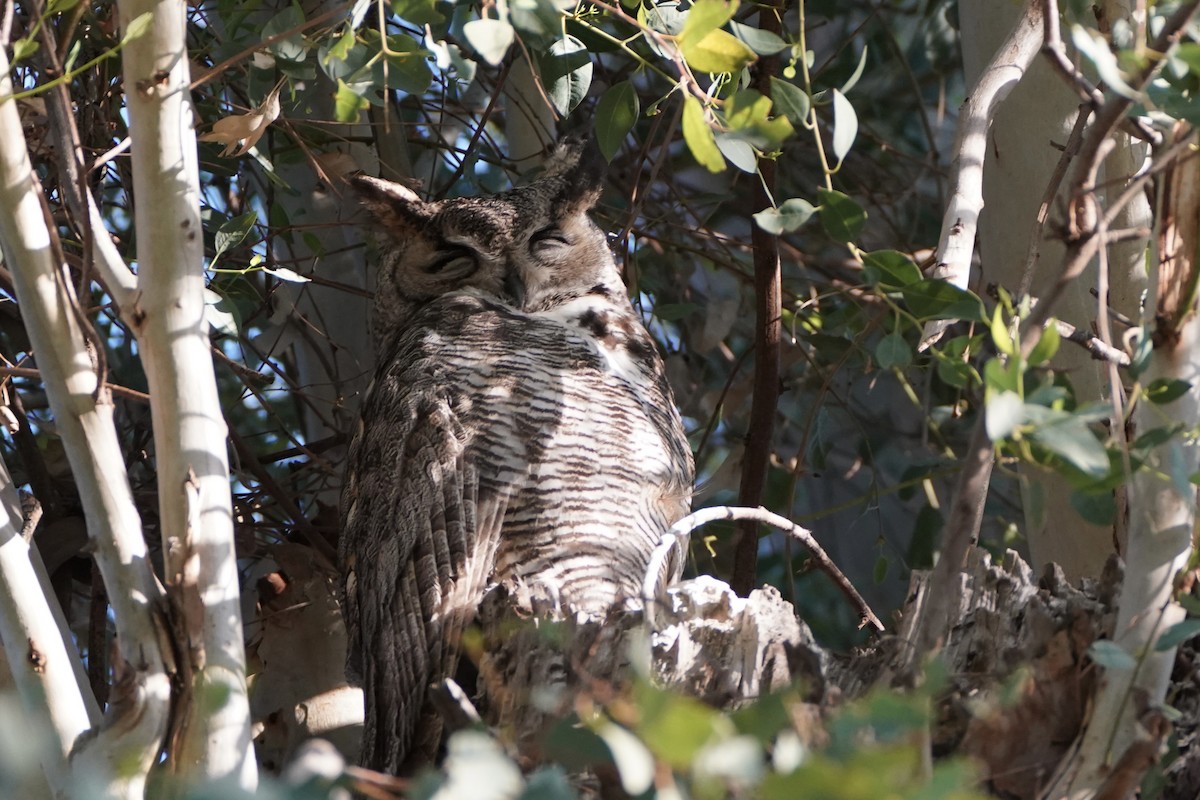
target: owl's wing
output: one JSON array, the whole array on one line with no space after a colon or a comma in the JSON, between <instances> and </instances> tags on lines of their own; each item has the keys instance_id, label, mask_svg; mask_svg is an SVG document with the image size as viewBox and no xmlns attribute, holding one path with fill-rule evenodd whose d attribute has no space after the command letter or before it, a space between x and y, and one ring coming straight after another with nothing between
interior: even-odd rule
<instances>
[{"instance_id":1,"label":"owl's wing","mask_svg":"<svg viewBox=\"0 0 1200 800\"><path fill-rule=\"evenodd\" d=\"M347 480L343 495L342 568L345 581L346 618L349 637L348 674L362 682L366 703L362 762L376 769L395 773L406 765L430 761L436 755L441 733L440 718L427 706L426 689L454 671L463 623L474 610L489 573L503 511L495 499L480 504L477 475L463 457L466 434L442 383L428 380L430 371L404 370L403 359L380 372L364 403L361 426L349 453Z\"/></svg>"}]
</instances>

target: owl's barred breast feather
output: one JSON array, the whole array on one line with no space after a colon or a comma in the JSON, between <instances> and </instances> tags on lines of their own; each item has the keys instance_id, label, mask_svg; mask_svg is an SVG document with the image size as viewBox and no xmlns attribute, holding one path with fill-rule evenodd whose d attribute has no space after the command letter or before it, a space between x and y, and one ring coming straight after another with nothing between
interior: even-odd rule
<instances>
[{"instance_id":1,"label":"owl's barred breast feather","mask_svg":"<svg viewBox=\"0 0 1200 800\"><path fill-rule=\"evenodd\" d=\"M654 344L631 305L604 236L586 214L598 196L602 175L576 142L567 139L554 166L535 184L490 197L423 202L407 189L375 179L362 179L364 201L393 244L382 260L375 316L380 367L361 407L361 423L349 450L340 549L350 647L347 670L363 684L366 706L362 762L391 773L429 762L437 753L442 725L430 704L427 688L454 673L463 628L470 623L489 584L504 584L515 602L537 613L603 615L620 602L636 606L651 554L662 536L689 509L694 469L690 449ZM673 561L662 578L677 579L682 564Z\"/></svg>"}]
</instances>

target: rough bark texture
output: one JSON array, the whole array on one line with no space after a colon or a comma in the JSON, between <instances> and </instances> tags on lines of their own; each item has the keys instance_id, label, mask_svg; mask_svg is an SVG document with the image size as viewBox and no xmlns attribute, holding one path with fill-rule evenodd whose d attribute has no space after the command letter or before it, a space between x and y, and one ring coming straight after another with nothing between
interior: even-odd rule
<instances>
[{"instance_id":1,"label":"rough bark texture","mask_svg":"<svg viewBox=\"0 0 1200 800\"><path fill-rule=\"evenodd\" d=\"M707 576L670 588L655 616L658 630L648 631L641 612L615 612L606 619L535 620L499 588L489 592L480 610L482 657L478 700L490 725L509 732L526 765L539 761L544 734L586 694L604 703L619 694L634 660L649 658L648 672L661 684L728 710L799 681L806 687L805 705L793 717L814 722L832 707L898 675L928 573L916 573L898 633L849 656L832 655L818 646L790 604L769 586L740 599L726 584ZM1086 654L1094 641L1111 636L1124 569L1117 557L1110 558L1101 576L1072 585L1056 565L1047 566L1039 578L1013 550L995 564L987 551L972 549L951 614L955 621L942 653L949 681L939 699L931 740L933 757L968 753L981 763L988 789L1005 798L1040 799L1057 764L1071 752L1091 704L1099 668ZM1178 659L1171 702L1185 714L1176 731L1182 755L1167 771L1166 798L1194 798L1200 788L1200 758L1190 746L1197 737L1198 688L1195 651L1187 648ZM1154 737L1141 743L1147 757L1132 775L1136 781L1158 755Z\"/></svg>"}]
</instances>

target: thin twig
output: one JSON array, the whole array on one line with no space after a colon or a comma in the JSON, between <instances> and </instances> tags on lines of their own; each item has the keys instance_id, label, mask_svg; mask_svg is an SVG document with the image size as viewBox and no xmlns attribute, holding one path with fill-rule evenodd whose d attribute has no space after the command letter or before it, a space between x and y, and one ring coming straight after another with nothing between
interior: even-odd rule
<instances>
[{"instance_id":1,"label":"thin twig","mask_svg":"<svg viewBox=\"0 0 1200 800\"><path fill-rule=\"evenodd\" d=\"M667 559L674 548L683 546L694 530L715 521L753 521L780 529L803 544L810 552L820 569L827 574L860 614L860 626L869 624L878 631L884 631L884 626L849 580L838 568L808 530L783 517L761 507L753 508L718 506L695 511L674 524L662 538L652 554L643 583L642 595L648 611L654 606L659 587L658 583Z\"/></svg>"}]
</instances>

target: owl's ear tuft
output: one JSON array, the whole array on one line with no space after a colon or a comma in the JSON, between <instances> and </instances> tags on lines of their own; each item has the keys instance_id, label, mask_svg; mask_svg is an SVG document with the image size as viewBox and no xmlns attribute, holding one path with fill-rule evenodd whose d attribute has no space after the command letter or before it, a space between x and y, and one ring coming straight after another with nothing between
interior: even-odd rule
<instances>
[{"instance_id":1,"label":"owl's ear tuft","mask_svg":"<svg viewBox=\"0 0 1200 800\"><path fill-rule=\"evenodd\" d=\"M564 211L564 215L585 212L594 206L601 194L608 166L591 134L570 134L561 138L555 146L547 162L546 177L558 177L561 181L561 188L556 199L556 206Z\"/></svg>"},{"instance_id":2,"label":"owl's ear tuft","mask_svg":"<svg viewBox=\"0 0 1200 800\"><path fill-rule=\"evenodd\" d=\"M361 174L352 175L350 179L363 207L381 226L386 233L394 238L400 238L424 227L434 213L428 203L421 200L415 192L401 184Z\"/></svg>"}]
</instances>

